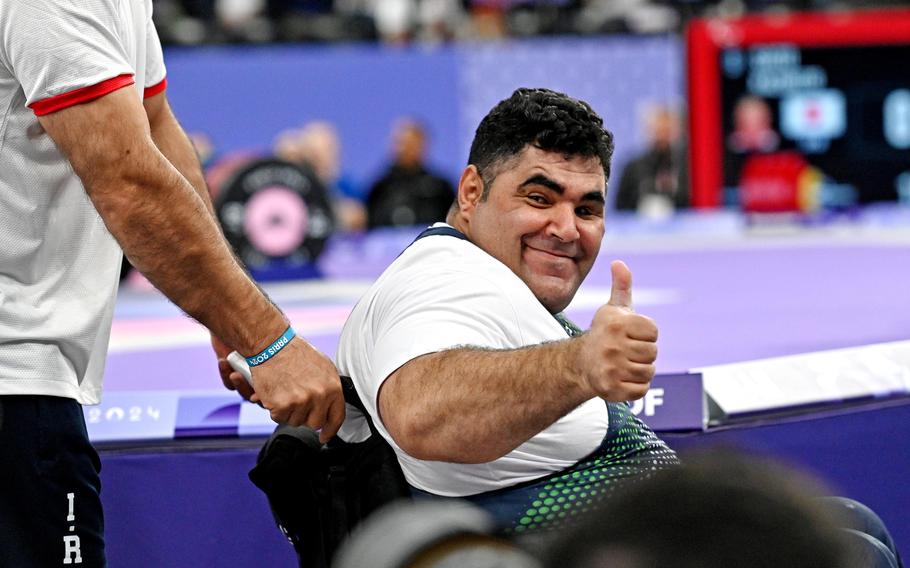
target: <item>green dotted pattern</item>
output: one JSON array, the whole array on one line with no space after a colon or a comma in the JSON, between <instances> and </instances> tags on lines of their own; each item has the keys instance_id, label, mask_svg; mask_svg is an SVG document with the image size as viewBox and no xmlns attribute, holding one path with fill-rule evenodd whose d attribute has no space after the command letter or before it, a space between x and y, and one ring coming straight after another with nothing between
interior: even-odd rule
<instances>
[{"instance_id":1,"label":"green dotted pattern","mask_svg":"<svg viewBox=\"0 0 910 568\"><path fill-rule=\"evenodd\" d=\"M594 454L576 464L570 469L548 478L534 498L506 532L522 533L559 528L573 523L578 517L605 500L619 487L648 477L660 470L678 465L679 461L674 451L655 435L651 429L636 417L626 403L607 403L609 427L605 440ZM563 314L553 315L569 336L573 337L584 332Z\"/></svg>"},{"instance_id":2,"label":"green dotted pattern","mask_svg":"<svg viewBox=\"0 0 910 568\"><path fill-rule=\"evenodd\" d=\"M676 454L668 447L642 422L634 416L628 406L622 403L607 403L611 427L608 438L595 454L546 481L533 501L529 504L524 512L507 531L517 533L558 528L572 523L575 518L606 499L618 487L628 483L646 478L656 472L680 464Z\"/></svg>"}]
</instances>

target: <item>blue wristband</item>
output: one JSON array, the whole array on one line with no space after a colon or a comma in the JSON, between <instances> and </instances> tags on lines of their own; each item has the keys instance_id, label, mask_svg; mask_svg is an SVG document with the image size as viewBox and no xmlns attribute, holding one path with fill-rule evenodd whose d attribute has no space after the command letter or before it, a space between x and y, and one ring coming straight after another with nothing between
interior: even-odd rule
<instances>
[{"instance_id":1,"label":"blue wristband","mask_svg":"<svg viewBox=\"0 0 910 568\"><path fill-rule=\"evenodd\" d=\"M246 362L250 367L254 367L264 363L274 356L290 343L296 334L290 325L284 333L261 352L254 356L246 358Z\"/></svg>"}]
</instances>

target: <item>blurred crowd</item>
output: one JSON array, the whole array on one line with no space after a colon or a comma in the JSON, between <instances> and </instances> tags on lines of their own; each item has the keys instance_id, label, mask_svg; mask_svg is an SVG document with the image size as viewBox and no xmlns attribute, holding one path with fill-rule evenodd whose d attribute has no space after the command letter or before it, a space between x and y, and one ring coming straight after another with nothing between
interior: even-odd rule
<instances>
[{"instance_id":1,"label":"blurred crowd","mask_svg":"<svg viewBox=\"0 0 910 568\"><path fill-rule=\"evenodd\" d=\"M587 511L571 529L518 538L496 534L484 512L464 502L434 500L400 501L378 511L357 527L334 558L333 568L447 568L458 566L481 568L762 568L771 566L809 568L899 568L903 565L893 540L881 519L864 505L848 499L825 496L824 484L791 466L722 449L690 455L683 466L666 470L626 487L605 504Z\"/></svg>"},{"instance_id":2,"label":"blurred crowd","mask_svg":"<svg viewBox=\"0 0 910 568\"><path fill-rule=\"evenodd\" d=\"M407 226L429 224L444 218L454 199L455 191L451 182L426 163L429 141L429 131L419 120L409 117L401 117L391 126L388 155L384 168L373 181L362 187L354 183L342 169L342 141L335 126L331 122L317 120L280 132L275 139L269 157L246 153L218 156L210 140L202 133L191 133L191 139L206 170L207 183L216 197L243 166L262 158L274 158L294 164L313 176L331 202L337 228L343 232L353 232L385 226Z\"/></svg>"},{"instance_id":3,"label":"blurred crowd","mask_svg":"<svg viewBox=\"0 0 910 568\"><path fill-rule=\"evenodd\" d=\"M254 161L262 159L278 159L300 167L313 176L332 205L336 229L342 232L357 232L381 227L427 225L445 218L455 196L454 183L427 161L431 137L426 125L416 118L401 116L391 125L385 163L373 179L358 184L343 170L343 142L335 125L328 121L316 120L285 129L275 137L270 151L264 155L248 152L221 155L205 133L189 133L206 172L207 183L216 199L225 187L236 180L235 174ZM647 145L618 171L618 188L613 207L618 211L636 212L650 218L662 218L689 206L689 186L685 144L682 135L682 117L677 109L659 106L644 114L642 127Z\"/></svg>"},{"instance_id":4,"label":"blurred crowd","mask_svg":"<svg viewBox=\"0 0 910 568\"><path fill-rule=\"evenodd\" d=\"M670 33L680 31L687 20L697 16L736 15L751 11L825 10L854 9L908 4L909 0L154 0L156 25L163 42L173 44L292 42L379 41L394 44L414 42L437 43L455 40L478 40L560 34L584 35L614 33Z\"/></svg>"}]
</instances>

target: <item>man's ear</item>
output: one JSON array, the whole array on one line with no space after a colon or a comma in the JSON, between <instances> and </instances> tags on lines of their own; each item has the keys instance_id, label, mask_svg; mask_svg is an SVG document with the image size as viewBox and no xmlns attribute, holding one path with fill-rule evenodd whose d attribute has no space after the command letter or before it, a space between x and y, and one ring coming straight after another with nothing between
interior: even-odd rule
<instances>
[{"instance_id":1,"label":"man's ear","mask_svg":"<svg viewBox=\"0 0 910 568\"><path fill-rule=\"evenodd\" d=\"M458 186L457 201L460 214L469 219L483 195L484 185L483 180L476 166L470 165L465 168L462 174Z\"/></svg>"}]
</instances>

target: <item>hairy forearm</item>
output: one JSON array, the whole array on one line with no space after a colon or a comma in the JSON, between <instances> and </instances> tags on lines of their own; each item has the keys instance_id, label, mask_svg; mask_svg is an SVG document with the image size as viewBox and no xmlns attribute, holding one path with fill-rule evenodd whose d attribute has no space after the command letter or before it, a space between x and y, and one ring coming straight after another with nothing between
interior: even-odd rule
<instances>
[{"instance_id":1,"label":"hairy forearm","mask_svg":"<svg viewBox=\"0 0 910 568\"><path fill-rule=\"evenodd\" d=\"M212 200L198 156L192 143L173 113L166 97L163 93L145 100L144 104L149 121L150 134L155 145L167 160L192 187L211 215L217 220ZM240 264L235 254L234 260Z\"/></svg>"},{"instance_id":2,"label":"hairy forearm","mask_svg":"<svg viewBox=\"0 0 910 568\"><path fill-rule=\"evenodd\" d=\"M541 431L594 395L578 377L580 373L575 369L580 342L572 339L513 350L485 350L474 348L460 348L419 357L402 366L386 380L379 394L380 414L384 424L401 448L418 459L468 463L483 463L503 456Z\"/></svg>"},{"instance_id":3,"label":"hairy forearm","mask_svg":"<svg viewBox=\"0 0 910 568\"><path fill-rule=\"evenodd\" d=\"M108 229L121 245L130 261L157 287L186 312L207 327L229 346L245 354L255 353L277 337L286 325L284 317L256 287L235 261L203 199L158 148L152 138L150 118L133 89L124 88L89 102L72 106L39 118L40 123L67 157Z\"/></svg>"},{"instance_id":4,"label":"hairy forearm","mask_svg":"<svg viewBox=\"0 0 910 568\"><path fill-rule=\"evenodd\" d=\"M214 210L202 168L195 150L190 140L180 125L170 108L164 94L160 94L154 101L146 99L146 110L149 117L150 132L155 145L165 157L190 184L202 200L208 210L214 215Z\"/></svg>"},{"instance_id":5,"label":"hairy forearm","mask_svg":"<svg viewBox=\"0 0 910 568\"><path fill-rule=\"evenodd\" d=\"M123 160L113 174L86 181L86 190L111 232L121 245L130 261L161 291L191 316L198 320L229 345L245 354L251 354L261 349L281 333L286 325L282 315L244 273L234 259L203 199L160 153L150 148L133 159Z\"/></svg>"}]
</instances>

